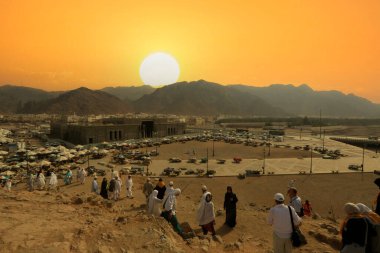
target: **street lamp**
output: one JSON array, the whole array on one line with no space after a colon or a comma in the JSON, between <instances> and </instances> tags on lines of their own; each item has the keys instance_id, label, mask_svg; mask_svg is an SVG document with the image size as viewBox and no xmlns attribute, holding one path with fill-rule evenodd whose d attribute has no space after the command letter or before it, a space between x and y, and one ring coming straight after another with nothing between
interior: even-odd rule
<instances>
[{"instance_id":1,"label":"street lamp","mask_svg":"<svg viewBox=\"0 0 380 253\"><path fill-rule=\"evenodd\" d=\"M363 148L362 159L362 163L361 168L362 166L362 172L364 172L364 166L365 152L365 144L363 144Z\"/></svg>"},{"instance_id":2,"label":"street lamp","mask_svg":"<svg viewBox=\"0 0 380 253\"><path fill-rule=\"evenodd\" d=\"M311 145L310 152L310 159L311 157L310 164L310 174L312 174L313 160L313 148Z\"/></svg>"},{"instance_id":3,"label":"street lamp","mask_svg":"<svg viewBox=\"0 0 380 253\"><path fill-rule=\"evenodd\" d=\"M212 155L214 158L215 154L215 144L214 146L215 138L215 123L214 121L213 128L213 151Z\"/></svg>"},{"instance_id":4,"label":"street lamp","mask_svg":"<svg viewBox=\"0 0 380 253\"><path fill-rule=\"evenodd\" d=\"M322 150L323 154L324 152L325 147L324 149L325 144L324 146L325 142L324 144L325 140L325 130L323 130L323 134L322 145Z\"/></svg>"},{"instance_id":5,"label":"street lamp","mask_svg":"<svg viewBox=\"0 0 380 253\"><path fill-rule=\"evenodd\" d=\"M264 143L263 158L263 167L262 165L263 172L263 176L265 173L265 164L266 154L266 150L265 146L266 148L266 143Z\"/></svg>"},{"instance_id":6,"label":"street lamp","mask_svg":"<svg viewBox=\"0 0 380 253\"><path fill-rule=\"evenodd\" d=\"M206 175L208 175L208 148L206 148L206 160L207 158L206 162L207 160L206 171Z\"/></svg>"}]
</instances>

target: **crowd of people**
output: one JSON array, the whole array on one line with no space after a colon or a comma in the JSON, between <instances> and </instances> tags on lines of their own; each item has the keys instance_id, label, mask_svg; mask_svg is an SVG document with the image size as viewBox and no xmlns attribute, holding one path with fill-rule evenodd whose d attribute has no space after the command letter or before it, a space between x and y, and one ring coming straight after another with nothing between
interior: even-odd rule
<instances>
[{"instance_id":1,"label":"crowd of people","mask_svg":"<svg viewBox=\"0 0 380 253\"><path fill-rule=\"evenodd\" d=\"M342 241L341 253L359 252L372 253L380 251L380 190L371 208L361 203L346 203L343 208L346 216L341 225L340 230ZM270 210L266 222L273 227L273 243L274 253L292 253L292 236L295 230L299 230L302 223L302 217L312 216L313 210L309 200L303 202L294 185L294 179L288 185L287 195L289 199L286 206L284 194L280 193L274 194L274 205ZM168 187L161 177L155 186L148 177L143 186L142 191L146 199L147 213L156 217L162 217L169 222L177 233L186 238L186 234L177 219L177 199L181 194L181 189L174 187L174 182L170 180ZM213 201L213 196L205 184L200 189L202 193L196 214L196 219L204 235L210 234L215 237L215 207ZM91 184L91 191L107 199L116 201L120 199L122 188L122 175L112 169L111 177L109 181L104 176L99 189L96 173ZM29 172L27 183L28 191L41 190L56 190L58 186L58 178L54 172L41 170L36 173ZM224 198L225 224L232 228L236 226L237 208L238 197L228 185ZM127 175L125 180L126 194L127 198L133 198L133 181L131 175ZM78 169L77 182L84 185L87 175L86 169ZM72 184L72 172L70 168L64 175L64 184ZM7 191L11 191L11 180L6 180L4 187ZM380 188L380 177L374 183Z\"/></svg>"}]
</instances>

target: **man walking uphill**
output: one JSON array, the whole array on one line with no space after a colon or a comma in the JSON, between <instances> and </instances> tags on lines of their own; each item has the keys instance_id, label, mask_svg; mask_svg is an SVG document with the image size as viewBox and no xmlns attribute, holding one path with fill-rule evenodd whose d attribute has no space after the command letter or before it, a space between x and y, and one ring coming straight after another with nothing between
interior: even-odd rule
<instances>
[{"instance_id":1,"label":"man walking uphill","mask_svg":"<svg viewBox=\"0 0 380 253\"><path fill-rule=\"evenodd\" d=\"M300 225L301 221L302 221L295 211L293 207L289 207L284 204L284 196L280 193L274 194L275 206L270 209L269 214L267 220L268 224L273 225L273 243L274 253L292 253L292 245L291 240L292 228L290 212L293 218L294 224L296 226Z\"/></svg>"}]
</instances>

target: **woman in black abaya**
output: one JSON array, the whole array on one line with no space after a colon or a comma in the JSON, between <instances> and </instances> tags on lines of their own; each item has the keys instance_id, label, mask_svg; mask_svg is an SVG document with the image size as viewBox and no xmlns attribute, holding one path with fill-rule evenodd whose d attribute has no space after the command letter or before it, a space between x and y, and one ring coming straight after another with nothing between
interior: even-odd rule
<instances>
[{"instance_id":1,"label":"woman in black abaya","mask_svg":"<svg viewBox=\"0 0 380 253\"><path fill-rule=\"evenodd\" d=\"M224 208L226 211L226 219L225 224L226 224L231 227L234 227L236 224L236 204L238 201L236 194L233 193L231 185L227 187L227 192L225 193Z\"/></svg>"}]
</instances>

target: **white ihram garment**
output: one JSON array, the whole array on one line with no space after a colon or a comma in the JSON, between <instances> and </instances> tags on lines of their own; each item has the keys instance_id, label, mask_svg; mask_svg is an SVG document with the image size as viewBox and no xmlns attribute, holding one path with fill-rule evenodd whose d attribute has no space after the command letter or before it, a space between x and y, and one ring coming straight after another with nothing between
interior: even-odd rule
<instances>
[{"instance_id":1,"label":"white ihram garment","mask_svg":"<svg viewBox=\"0 0 380 253\"><path fill-rule=\"evenodd\" d=\"M149 197L148 208L148 213L153 215L156 216L160 216L161 214L161 206L162 200L157 198L158 192L157 190L154 190Z\"/></svg>"},{"instance_id":2,"label":"white ihram garment","mask_svg":"<svg viewBox=\"0 0 380 253\"><path fill-rule=\"evenodd\" d=\"M128 179L127 179L126 183L127 193L127 197L129 198L133 197L132 192L133 183L132 178Z\"/></svg>"}]
</instances>

